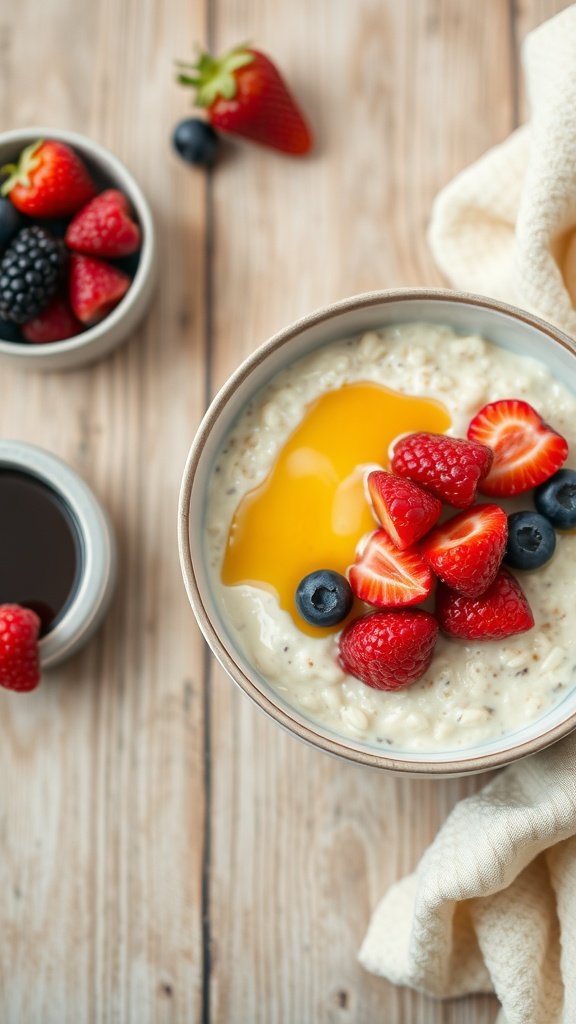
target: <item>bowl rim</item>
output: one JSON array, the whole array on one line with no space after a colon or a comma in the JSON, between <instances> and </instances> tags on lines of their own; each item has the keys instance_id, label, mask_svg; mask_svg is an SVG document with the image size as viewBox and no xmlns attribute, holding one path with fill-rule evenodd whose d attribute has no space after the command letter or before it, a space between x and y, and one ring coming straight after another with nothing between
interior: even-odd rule
<instances>
[{"instance_id":1,"label":"bowl rim","mask_svg":"<svg viewBox=\"0 0 576 1024\"><path fill-rule=\"evenodd\" d=\"M35 139L52 139L67 143L84 154L108 173L115 183L127 192L141 227L142 242L137 270L129 288L119 303L104 319L71 338L42 345L17 344L0 338L0 356L8 355L12 358L32 359L49 362L59 355L75 352L86 347L95 346L120 324L139 301L154 270L156 239L154 223L150 206L138 182L122 161L106 147L85 135L71 130L42 126L33 126L0 132L0 147L12 144L24 146Z\"/></svg>"},{"instance_id":2,"label":"bowl rim","mask_svg":"<svg viewBox=\"0 0 576 1024\"><path fill-rule=\"evenodd\" d=\"M248 356L228 378L212 400L200 424L188 453L181 484L178 507L178 540L181 569L188 598L202 633L216 658L233 681L275 722L308 744L327 753L361 765L411 776L459 776L492 770L539 751L561 739L576 727L576 708L560 723L521 743L513 743L500 751L434 762L394 758L384 753L364 751L348 746L345 741L317 733L312 722L304 723L291 716L290 711L275 704L237 663L214 624L205 604L195 571L190 544L189 525L190 500L196 471L211 430L239 385L270 355L309 327L338 318L341 314L397 301L429 300L454 302L503 314L539 330L576 357L576 344L562 331L531 313L501 301L470 293L438 288L399 288L361 293L320 307L277 332Z\"/></svg>"}]
</instances>

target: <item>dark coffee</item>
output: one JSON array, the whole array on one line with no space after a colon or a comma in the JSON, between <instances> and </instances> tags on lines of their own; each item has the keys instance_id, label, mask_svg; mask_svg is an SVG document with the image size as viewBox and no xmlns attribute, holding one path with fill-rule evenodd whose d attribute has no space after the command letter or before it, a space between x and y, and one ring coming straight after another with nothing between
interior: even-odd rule
<instances>
[{"instance_id":1,"label":"dark coffee","mask_svg":"<svg viewBox=\"0 0 576 1024\"><path fill-rule=\"evenodd\" d=\"M33 609L41 618L41 634L48 632L62 615L78 583L81 559L81 544L79 532L73 516L57 493L33 475L0 467L0 604L14 603Z\"/></svg>"}]
</instances>

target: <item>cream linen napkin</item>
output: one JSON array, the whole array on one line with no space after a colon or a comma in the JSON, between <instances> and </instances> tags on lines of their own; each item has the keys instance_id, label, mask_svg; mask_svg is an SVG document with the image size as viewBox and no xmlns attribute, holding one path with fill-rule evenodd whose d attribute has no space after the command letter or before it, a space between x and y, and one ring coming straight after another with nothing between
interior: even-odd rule
<instances>
[{"instance_id":1,"label":"cream linen napkin","mask_svg":"<svg viewBox=\"0 0 576 1024\"><path fill-rule=\"evenodd\" d=\"M365 969L438 998L494 991L502 1004L497 1024L576 1024L576 738L574 734L550 749L505 769L477 795L461 802L447 820L415 872L392 887L376 909L359 956ZM524 59L532 112L532 121L461 174L437 197L429 239L438 264L457 287L500 297L529 308L576 337L576 6L572 6L533 32L524 43Z\"/></svg>"},{"instance_id":2,"label":"cream linen napkin","mask_svg":"<svg viewBox=\"0 0 576 1024\"><path fill-rule=\"evenodd\" d=\"M400 985L409 985L432 996L447 997L494 990L503 1007L497 1024L576 1024L576 733L547 750L505 769L478 794L458 803L413 874L393 886L377 907L359 955L363 967Z\"/></svg>"},{"instance_id":3,"label":"cream linen napkin","mask_svg":"<svg viewBox=\"0 0 576 1024\"><path fill-rule=\"evenodd\" d=\"M504 299L536 313L576 337L576 4L537 28L524 40L523 57L531 115L530 123L514 132L504 143L492 149L476 163L461 173L438 195L433 208L429 240L436 261L455 287Z\"/></svg>"}]
</instances>

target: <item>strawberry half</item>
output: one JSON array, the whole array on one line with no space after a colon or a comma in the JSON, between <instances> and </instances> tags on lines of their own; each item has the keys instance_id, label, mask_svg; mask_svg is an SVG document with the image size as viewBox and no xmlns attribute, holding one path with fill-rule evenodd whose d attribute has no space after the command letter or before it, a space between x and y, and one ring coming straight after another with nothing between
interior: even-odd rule
<instances>
[{"instance_id":1,"label":"strawberry half","mask_svg":"<svg viewBox=\"0 0 576 1024\"><path fill-rule=\"evenodd\" d=\"M69 248L85 254L111 258L124 257L137 251L140 245L141 237L140 227L130 217L130 207L126 196L117 189L107 189L93 199L79 211L68 226L65 236L65 242Z\"/></svg>"},{"instance_id":2,"label":"strawberry half","mask_svg":"<svg viewBox=\"0 0 576 1024\"><path fill-rule=\"evenodd\" d=\"M400 689L414 682L424 674L430 665L438 633L438 625L433 615L421 610L409 610L374 612L354 621L342 632L339 642L339 661L344 670L375 689L392 691Z\"/></svg>"},{"instance_id":3,"label":"strawberry half","mask_svg":"<svg viewBox=\"0 0 576 1024\"><path fill-rule=\"evenodd\" d=\"M436 524L441 514L442 504L438 499L407 479L395 476L385 471L373 471L368 475L367 486L370 498L377 518L398 549L404 550L417 542Z\"/></svg>"},{"instance_id":4,"label":"strawberry half","mask_svg":"<svg viewBox=\"0 0 576 1024\"><path fill-rule=\"evenodd\" d=\"M250 47L241 47L217 59L204 52L195 64L180 64L186 71L179 74L178 80L181 84L193 86L197 89L196 104L205 107L211 124L220 130L240 135L261 144L295 156L306 154L312 148L312 136L305 118L276 67L266 55Z\"/></svg>"},{"instance_id":5,"label":"strawberry half","mask_svg":"<svg viewBox=\"0 0 576 1024\"><path fill-rule=\"evenodd\" d=\"M490 587L480 596L474 598L459 594L442 585L437 589L436 612L440 627L445 634L453 638L467 640L498 640L529 630L534 624L534 619L528 602L517 580L506 569L501 569Z\"/></svg>"},{"instance_id":6,"label":"strawberry half","mask_svg":"<svg viewBox=\"0 0 576 1024\"><path fill-rule=\"evenodd\" d=\"M2 186L1 195L8 196L18 210L31 217L61 218L71 215L95 195L96 189L86 167L75 151L65 144L57 141L39 140L22 151L17 164L3 166L0 172L9 176Z\"/></svg>"},{"instance_id":7,"label":"strawberry half","mask_svg":"<svg viewBox=\"0 0 576 1024\"><path fill-rule=\"evenodd\" d=\"M363 601L376 607L398 607L414 605L426 599L431 592L433 584L433 576L427 563L417 549L399 550L393 543L383 528L372 533L360 549L355 562L348 570L348 578L354 594Z\"/></svg>"},{"instance_id":8,"label":"strawberry half","mask_svg":"<svg viewBox=\"0 0 576 1024\"><path fill-rule=\"evenodd\" d=\"M460 593L473 597L480 595L489 587L495 578L504 555L508 533L507 515L499 506L491 504L475 506L453 517L431 532L421 546L422 554L438 577L447 585Z\"/></svg>"},{"instance_id":9,"label":"strawberry half","mask_svg":"<svg viewBox=\"0 0 576 1024\"><path fill-rule=\"evenodd\" d=\"M120 301L130 286L131 280L126 273L100 259L72 253L70 260L70 273L69 278L70 300L74 314L85 325L93 324L104 318Z\"/></svg>"},{"instance_id":10,"label":"strawberry half","mask_svg":"<svg viewBox=\"0 0 576 1024\"><path fill-rule=\"evenodd\" d=\"M491 469L479 488L486 495L503 497L518 494L538 486L555 473L564 463L568 454L568 445L565 439L544 422L535 409L527 402L515 399L504 399L485 405L472 420L468 429L468 438L488 446L494 451L494 461Z\"/></svg>"},{"instance_id":11,"label":"strawberry half","mask_svg":"<svg viewBox=\"0 0 576 1024\"><path fill-rule=\"evenodd\" d=\"M442 501L457 508L465 508L473 503L479 482L486 477L492 464L493 454L489 447L474 441L454 438L439 434L420 432L400 438L394 446L390 467L398 475L409 479L425 488Z\"/></svg>"},{"instance_id":12,"label":"strawberry half","mask_svg":"<svg viewBox=\"0 0 576 1024\"><path fill-rule=\"evenodd\" d=\"M32 319L23 324L21 330L26 341L38 344L55 342L75 336L83 330L83 325L76 319L67 302L62 296L57 295L42 312Z\"/></svg>"}]
</instances>

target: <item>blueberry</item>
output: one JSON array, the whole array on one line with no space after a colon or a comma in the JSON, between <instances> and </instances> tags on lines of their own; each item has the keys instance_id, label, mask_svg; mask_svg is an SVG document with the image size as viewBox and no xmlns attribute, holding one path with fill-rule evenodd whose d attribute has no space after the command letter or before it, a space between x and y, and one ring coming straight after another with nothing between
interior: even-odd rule
<instances>
[{"instance_id":1,"label":"blueberry","mask_svg":"<svg viewBox=\"0 0 576 1024\"><path fill-rule=\"evenodd\" d=\"M545 482L536 488L534 496L536 508L555 527L559 529L571 529L576 527L576 472L569 469L561 469Z\"/></svg>"},{"instance_id":2,"label":"blueberry","mask_svg":"<svg viewBox=\"0 0 576 1024\"><path fill-rule=\"evenodd\" d=\"M0 197L0 250L6 248L19 229L22 225L21 217L18 211L11 201L7 198Z\"/></svg>"},{"instance_id":3,"label":"blueberry","mask_svg":"<svg viewBox=\"0 0 576 1024\"><path fill-rule=\"evenodd\" d=\"M0 341L21 342L23 341L19 328L16 324L5 320L0 320Z\"/></svg>"},{"instance_id":4,"label":"blueberry","mask_svg":"<svg viewBox=\"0 0 576 1024\"><path fill-rule=\"evenodd\" d=\"M196 118L189 118L179 122L175 127L172 138L173 146L181 157L186 161L198 166L211 166L215 163L219 145L219 138L211 125L204 121Z\"/></svg>"},{"instance_id":5,"label":"blueberry","mask_svg":"<svg viewBox=\"0 0 576 1024\"><path fill-rule=\"evenodd\" d=\"M351 609L353 601L353 595L350 585L345 577L338 573L330 570L317 570L304 577L299 584L296 591L296 605L303 618L308 622L317 626L333 626L345 619Z\"/></svg>"},{"instance_id":6,"label":"blueberry","mask_svg":"<svg viewBox=\"0 0 576 1024\"><path fill-rule=\"evenodd\" d=\"M527 570L539 568L549 561L554 552L556 544L556 534L548 519L537 513L529 511L524 511L508 515L508 541L504 561L513 568Z\"/></svg>"}]
</instances>

